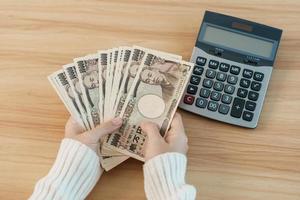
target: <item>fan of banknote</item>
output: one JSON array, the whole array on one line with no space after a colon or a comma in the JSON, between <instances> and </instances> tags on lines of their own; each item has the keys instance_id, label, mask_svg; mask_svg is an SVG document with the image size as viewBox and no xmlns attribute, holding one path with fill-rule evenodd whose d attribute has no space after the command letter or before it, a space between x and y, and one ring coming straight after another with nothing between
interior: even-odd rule
<instances>
[{"instance_id":1,"label":"fan of banknote","mask_svg":"<svg viewBox=\"0 0 300 200\"><path fill-rule=\"evenodd\" d=\"M87 130L92 129L101 123L114 117L119 116L123 119L123 124L119 130L109 135L101 141L101 164L105 170L109 170L131 157L139 160L144 161L144 145L146 140L146 136L139 126L140 122L145 120L154 122L159 125L161 135L164 135L168 129L192 70L194 64L182 60L181 56L136 46L131 47L125 46L99 51L96 53L73 59L72 63L64 65L61 69L51 74L48 78L60 98L71 115L78 123Z\"/></svg>"}]
</instances>

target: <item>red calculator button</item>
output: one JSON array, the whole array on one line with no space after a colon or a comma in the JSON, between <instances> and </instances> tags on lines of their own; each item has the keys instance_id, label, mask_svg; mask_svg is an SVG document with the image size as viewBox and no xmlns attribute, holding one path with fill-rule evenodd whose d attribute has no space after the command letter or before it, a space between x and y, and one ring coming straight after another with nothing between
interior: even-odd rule
<instances>
[{"instance_id":1,"label":"red calculator button","mask_svg":"<svg viewBox=\"0 0 300 200\"><path fill-rule=\"evenodd\" d=\"M185 95L184 98L184 103L187 104L192 105L194 101L195 97L190 95Z\"/></svg>"}]
</instances>

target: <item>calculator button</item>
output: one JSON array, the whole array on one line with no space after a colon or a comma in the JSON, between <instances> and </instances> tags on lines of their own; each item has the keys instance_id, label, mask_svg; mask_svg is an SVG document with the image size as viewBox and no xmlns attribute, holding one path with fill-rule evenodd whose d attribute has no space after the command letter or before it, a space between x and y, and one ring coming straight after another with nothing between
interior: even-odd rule
<instances>
[{"instance_id":1,"label":"calculator button","mask_svg":"<svg viewBox=\"0 0 300 200\"><path fill-rule=\"evenodd\" d=\"M264 74L259 72L255 72L254 74L254 78L253 76L254 80L258 81L262 81L264 77Z\"/></svg>"},{"instance_id":2,"label":"calculator button","mask_svg":"<svg viewBox=\"0 0 300 200\"><path fill-rule=\"evenodd\" d=\"M207 69L206 73L206 77L209 78L214 79L216 75L216 71L209 69Z\"/></svg>"},{"instance_id":3,"label":"calculator button","mask_svg":"<svg viewBox=\"0 0 300 200\"><path fill-rule=\"evenodd\" d=\"M198 87L193 85L188 85L187 89L187 93L188 93L193 95L197 93L197 91Z\"/></svg>"},{"instance_id":4,"label":"calculator button","mask_svg":"<svg viewBox=\"0 0 300 200\"><path fill-rule=\"evenodd\" d=\"M213 88L217 91L222 91L224 87L224 84L220 82L215 82Z\"/></svg>"},{"instance_id":5,"label":"calculator button","mask_svg":"<svg viewBox=\"0 0 300 200\"><path fill-rule=\"evenodd\" d=\"M191 84L198 85L200 83L201 79L201 77L193 75L192 74L190 81Z\"/></svg>"},{"instance_id":6,"label":"calculator button","mask_svg":"<svg viewBox=\"0 0 300 200\"><path fill-rule=\"evenodd\" d=\"M256 103L251 101L246 101L245 108L250 111L254 111L256 107Z\"/></svg>"},{"instance_id":7,"label":"calculator button","mask_svg":"<svg viewBox=\"0 0 300 200\"><path fill-rule=\"evenodd\" d=\"M240 86L245 88L249 88L251 81L247 79L242 78L240 81Z\"/></svg>"},{"instance_id":8,"label":"calculator button","mask_svg":"<svg viewBox=\"0 0 300 200\"><path fill-rule=\"evenodd\" d=\"M259 91L261 88L261 83L253 81L251 84L251 89L257 91Z\"/></svg>"},{"instance_id":9,"label":"calculator button","mask_svg":"<svg viewBox=\"0 0 300 200\"><path fill-rule=\"evenodd\" d=\"M196 62L197 65L204 66L206 62L207 59L203 57L197 57Z\"/></svg>"},{"instance_id":10,"label":"calculator button","mask_svg":"<svg viewBox=\"0 0 300 200\"><path fill-rule=\"evenodd\" d=\"M208 68L217 69L218 68L219 62L215 60L210 60L208 66L210 67Z\"/></svg>"},{"instance_id":11,"label":"calculator button","mask_svg":"<svg viewBox=\"0 0 300 200\"><path fill-rule=\"evenodd\" d=\"M226 115L229 111L230 107L228 105L222 104L219 106L219 113L224 114Z\"/></svg>"},{"instance_id":12,"label":"calculator button","mask_svg":"<svg viewBox=\"0 0 300 200\"><path fill-rule=\"evenodd\" d=\"M225 81L227 76L225 73L219 72L218 71L216 78L217 80L221 81Z\"/></svg>"},{"instance_id":13,"label":"calculator button","mask_svg":"<svg viewBox=\"0 0 300 200\"><path fill-rule=\"evenodd\" d=\"M250 91L248 95L248 98L253 101L256 101L258 98L259 94L256 92Z\"/></svg>"},{"instance_id":14,"label":"calculator button","mask_svg":"<svg viewBox=\"0 0 300 200\"><path fill-rule=\"evenodd\" d=\"M232 85L228 84L226 84L224 89L225 93L232 94L234 93L235 89L236 88Z\"/></svg>"},{"instance_id":15,"label":"calculator button","mask_svg":"<svg viewBox=\"0 0 300 200\"><path fill-rule=\"evenodd\" d=\"M211 94L210 98L215 101L219 101L221 97L221 93L214 91L212 91Z\"/></svg>"},{"instance_id":16,"label":"calculator button","mask_svg":"<svg viewBox=\"0 0 300 200\"><path fill-rule=\"evenodd\" d=\"M207 88L211 88L213 84L213 81L210 79L204 79L203 82L203 86Z\"/></svg>"},{"instance_id":17,"label":"calculator button","mask_svg":"<svg viewBox=\"0 0 300 200\"><path fill-rule=\"evenodd\" d=\"M246 111L243 112L243 118L242 116L243 120L248 121L252 121L253 117L253 113Z\"/></svg>"},{"instance_id":18,"label":"calculator button","mask_svg":"<svg viewBox=\"0 0 300 200\"><path fill-rule=\"evenodd\" d=\"M219 70L224 72L228 72L228 71L230 67L230 65L226 63L221 63L219 67Z\"/></svg>"},{"instance_id":19,"label":"calculator button","mask_svg":"<svg viewBox=\"0 0 300 200\"><path fill-rule=\"evenodd\" d=\"M235 74L233 75L238 75L240 72L240 67L233 65L232 65L230 69L230 73Z\"/></svg>"},{"instance_id":20,"label":"calculator button","mask_svg":"<svg viewBox=\"0 0 300 200\"><path fill-rule=\"evenodd\" d=\"M253 71L252 70L244 69L243 72L243 77L251 79L249 78L252 78L253 74Z\"/></svg>"},{"instance_id":21,"label":"calculator button","mask_svg":"<svg viewBox=\"0 0 300 200\"><path fill-rule=\"evenodd\" d=\"M236 84L238 79L238 77L232 75L228 75L227 82L232 84Z\"/></svg>"},{"instance_id":22,"label":"calculator button","mask_svg":"<svg viewBox=\"0 0 300 200\"><path fill-rule=\"evenodd\" d=\"M201 88L200 92L200 96L206 98L208 98L210 94L210 90L203 88Z\"/></svg>"},{"instance_id":23,"label":"calculator button","mask_svg":"<svg viewBox=\"0 0 300 200\"><path fill-rule=\"evenodd\" d=\"M209 101L208 105L207 109L208 107L208 110L213 111L217 111L218 107L218 103L213 101Z\"/></svg>"},{"instance_id":24,"label":"calculator button","mask_svg":"<svg viewBox=\"0 0 300 200\"><path fill-rule=\"evenodd\" d=\"M239 88L237 92L237 96L241 97L242 98L246 98L248 93L249 92L245 89L241 88Z\"/></svg>"},{"instance_id":25,"label":"calculator button","mask_svg":"<svg viewBox=\"0 0 300 200\"><path fill-rule=\"evenodd\" d=\"M189 95L185 95L184 98L184 103L187 104L192 105L194 101L194 96Z\"/></svg>"},{"instance_id":26,"label":"calculator button","mask_svg":"<svg viewBox=\"0 0 300 200\"><path fill-rule=\"evenodd\" d=\"M197 98L196 101L196 106L200 108L205 108L207 104L208 101L206 99L202 98Z\"/></svg>"},{"instance_id":27,"label":"calculator button","mask_svg":"<svg viewBox=\"0 0 300 200\"><path fill-rule=\"evenodd\" d=\"M200 66L196 65L195 64L193 71L194 74L197 75L202 75L202 74L204 70L204 68Z\"/></svg>"},{"instance_id":28,"label":"calculator button","mask_svg":"<svg viewBox=\"0 0 300 200\"><path fill-rule=\"evenodd\" d=\"M239 118L241 117L245 102L245 100L239 98L235 98L233 102L232 109L231 108L231 113L230 113L232 117Z\"/></svg>"},{"instance_id":29,"label":"calculator button","mask_svg":"<svg viewBox=\"0 0 300 200\"><path fill-rule=\"evenodd\" d=\"M232 100L232 96L225 94L222 95L222 100L221 101L226 104L230 104Z\"/></svg>"}]
</instances>

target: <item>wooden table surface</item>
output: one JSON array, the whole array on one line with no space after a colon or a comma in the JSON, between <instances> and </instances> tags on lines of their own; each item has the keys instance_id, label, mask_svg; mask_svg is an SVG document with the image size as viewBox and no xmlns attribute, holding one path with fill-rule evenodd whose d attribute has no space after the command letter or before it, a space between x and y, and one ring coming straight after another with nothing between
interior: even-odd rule
<instances>
[{"instance_id":1,"label":"wooden table surface","mask_svg":"<svg viewBox=\"0 0 300 200\"><path fill-rule=\"evenodd\" d=\"M187 180L197 188L198 199L207 200L300 200L300 38L300 2L296 0L271 0L267 1L257 0L242 1L234 0L223 1L209 0L200 1L192 0L183 1L177 0L104 0L78 1L62 0L40 1L0 0L0 171L0 199L26 199L31 193L36 181L48 172L56 156L57 150L64 133L64 125L68 117L67 111L46 79L47 75L56 70L62 65L70 62L72 58L91 53L97 50L122 45L138 45L163 50L182 55L185 59L189 59L205 10L215 11L267 24L284 30L273 74L259 125L256 129L245 129L217 122L182 111L190 146ZM87 199L144 199L142 166L140 162L131 159L104 175Z\"/></svg>"}]
</instances>

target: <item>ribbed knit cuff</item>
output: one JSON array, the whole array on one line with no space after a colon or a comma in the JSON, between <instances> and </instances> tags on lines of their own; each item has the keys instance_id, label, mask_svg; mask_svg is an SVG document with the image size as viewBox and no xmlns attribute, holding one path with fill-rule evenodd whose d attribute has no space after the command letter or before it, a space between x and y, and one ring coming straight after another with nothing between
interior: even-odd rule
<instances>
[{"instance_id":1,"label":"ribbed knit cuff","mask_svg":"<svg viewBox=\"0 0 300 200\"><path fill-rule=\"evenodd\" d=\"M186 157L182 154L178 153L166 153L157 156L149 160L145 163L143 168L144 172L145 191L147 199L155 200L184 199L195 199L196 191L194 187L185 183L185 178L187 161Z\"/></svg>"},{"instance_id":2,"label":"ribbed knit cuff","mask_svg":"<svg viewBox=\"0 0 300 200\"><path fill-rule=\"evenodd\" d=\"M95 185L100 177L103 170L100 167L99 158L95 152L85 145L76 140L68 139L63 139L55 162L48 174L43 178L39 180L35 187L34 192L30 198L30 200L43 199L62 199L66 200L70 199L75 200L84 199L89 193Z\"/></svg>"}]
</instances>

